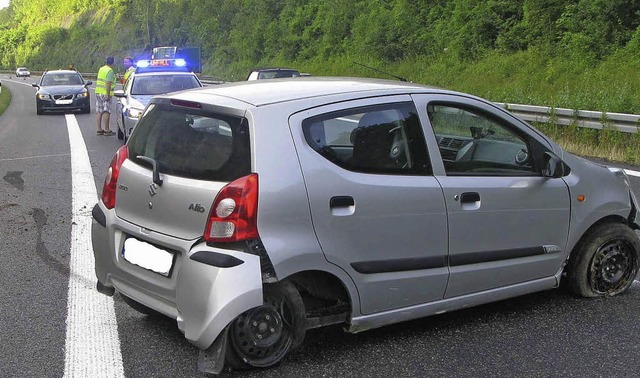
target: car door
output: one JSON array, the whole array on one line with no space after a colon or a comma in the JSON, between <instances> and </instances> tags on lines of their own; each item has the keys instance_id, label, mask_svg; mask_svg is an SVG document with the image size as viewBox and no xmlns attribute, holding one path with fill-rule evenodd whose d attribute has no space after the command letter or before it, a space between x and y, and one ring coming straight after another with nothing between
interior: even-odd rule
<instances>
[{"instance_id":1,"label":"car door","mask_svg":"<svg viewBox=\"0 0 640 378\"><path fill-rule=\"evenodd\" d=\"M570 221L570 201L568 188L562 178L542 177L542 161L544 152L551 149L548 142L525 124L487 103L469 97L438 94L414 96L430 142L431 152L440 153L433 158L435 176L443 189L448 215L450 280L445 294L446 298L503 287L556 275L562 268Z\"/></svg>"},{"instance_id":2,"label":"car door","mask_svg":"<svg viewBox=\"0 0 640 378\"><path fill-rule=\"evenodd\" d=\"M351 276L357 287L363 315L442 299L448 276L446 264L447 242L446 212L442 190L432 174L424 137L415 108L408 95L345 102L317 108L290 116L290 125L306 185L315 233L328 261L340 267Z\"/></svg>"}]
</instances>

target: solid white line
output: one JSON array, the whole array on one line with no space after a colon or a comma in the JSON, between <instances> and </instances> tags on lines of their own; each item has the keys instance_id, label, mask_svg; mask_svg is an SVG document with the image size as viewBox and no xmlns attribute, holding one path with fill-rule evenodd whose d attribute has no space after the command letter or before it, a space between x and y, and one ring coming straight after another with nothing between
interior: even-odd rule
<instances>
[{"instance_id":1,"label":"solid white line","mask_svg":"<svg viewBox=\"0 0 640 378\"><path fill-rule=\"evenodd\" d=\"M69 289L68 293L66 330L65 363L64 377L99 377L112 378L124 377L124 373L116 320L113 299L97 292L95 286L94 259L91 240L91 210L97 201L97 194L92 171L85 143L75 116L67 113L66 117L71 152L72 194L72 226Z\"/></svg>"},{"instance_id":2,"label":"solid white line","mask_svg":"<svg viewBox=\"0 0 640 378\"><path fill-rule=\"evenodd\" d=\"M626 169L623 170L627 173L627 174L631 176L640 177L640 172L632 170Z\"/></svg>"}]
</instances>

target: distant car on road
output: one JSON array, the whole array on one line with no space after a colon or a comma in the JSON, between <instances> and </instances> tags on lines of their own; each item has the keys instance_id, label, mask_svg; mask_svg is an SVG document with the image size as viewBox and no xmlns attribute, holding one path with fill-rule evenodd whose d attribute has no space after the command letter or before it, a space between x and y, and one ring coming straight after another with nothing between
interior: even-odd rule
<instances>
[{"instance_id":1,"label":"distant car on road","mask_svg":"<svg viewBox=\"0 0 640 378\"><path fill-rule=\"evenodd\" d=\"M90 94L87 87L92 84L92 81L85 81L81 74L74 70L50 70L43 73L39 83L33 83L32 86L37 88L36 95L36 111L39 116L46 111L79 111L82 113L90 113Z\"/></svg>"},{"instance_id":2,"label":"distant car on road","mask_svg":"<svg viewBox=\"0 0 640 378\"><path fill-rule=\"evenodd\" d=\"M280 78L284 78L299 77L303 75L300 72L294 69L288 68L284 68L274 67L272 68L255 68L251 70L247 78L248 81L255 80L269 79Z\"/></svg>"},{"instance_id":3,"label":"distant car on road","mask_svg":"<svg viewBox=\"0 0 640 378\"><path fill-rule=\"evenodd\" d=\"M16 77L30 77L30 72L27 68L23 67L20 67L16 69Z\"/></svg>"},{"instance_id":4,"label":"distant car on road","mask_svg":"<svg viewBox=\"0 0 640 378\"><path fill-rule=\"evenodd\" d=\"M146 106L154 95L164 94L203 86L198 77L184 66L176 66L174 59L161 59L142 62L138 62L138 66L124 85L124 89L115 91L114 95L117 99L115 116L118 129L117 134L119 139L127 140Z\"/></svg>"}]
</instances>

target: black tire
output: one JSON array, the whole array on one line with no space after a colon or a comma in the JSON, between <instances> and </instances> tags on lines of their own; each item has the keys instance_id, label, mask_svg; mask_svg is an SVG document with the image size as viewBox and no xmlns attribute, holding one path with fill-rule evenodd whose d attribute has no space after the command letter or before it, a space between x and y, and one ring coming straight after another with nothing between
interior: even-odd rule
<instances>
[{"instance_id":1,"label":"black tire","mask_svg":"<svg viewBox=\"0 0 640 378\"><path fill-rule=\"evenodd\" d=\"M121 296L125 303L135 310L145 315L152 316L158 316L162 315L162 314L136 301L135 300L120 293Z\"/></svg>"},{"instance_id":2,"label":"black tire","mask_svg":"<svg viewBox=\"0 0 640 378\"><path fill-rule=\"evenodd\" d=\"M567 269L567 288L571 293L579 296L591 298L596 297L612 296L622 293L631 286L638 272L640 256L640 241L634 231L626 225L619 223L607 223L597 226L588 232L578 244L570 257Z\"/></svg>"},{"instance_id":3,"label":"black tire","mask_svg":"<svg viewBox=\"0 0 640 378\"><path fill-rule=\"evenodd\" d=\"M275 284L269 284L264 286L264 305L247 311L236 318L231 324L229 330L227 351L225 361L232 368L242 370L252 368L266 368L277 364L290 352L303 342L306 331L306 319L304 303L298 291L292 283L287 281L282 281Z\"/></svg>"}]
</instances>

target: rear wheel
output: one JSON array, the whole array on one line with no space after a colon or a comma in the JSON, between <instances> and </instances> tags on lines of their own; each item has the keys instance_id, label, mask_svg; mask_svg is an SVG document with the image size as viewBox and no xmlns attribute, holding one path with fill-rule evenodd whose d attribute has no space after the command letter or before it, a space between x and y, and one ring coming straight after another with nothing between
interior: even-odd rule
<instances>
[{"instance_id":1,"label":"rear wheel","mask_svg":"<svg viewBox=\"0 0 640 378\"><path fill-rule=\"evenodd\" d=\"M275 284L266 285L264 289L264 305L255 308L245 312L236 318L231 324L229 331L229 344L227 348L226 361L229 366L236 369L246 369L252 367L269 367L278 363L291 351L301 344L306 332L306 320L304 304L298 291L293 284L287 281L283 281Z\"/></svg>"},{"instance_id":2,"label":"rear wheel","mask_svg":"<svg viewBox=\"0 0 640 378\"><path fill-rule=\"evenodd\" d=\"M607 223L590 230L588 235L578 246L570 258L567 269L568 289L574 294L585 297L593 297L612 296L622 293L630 287L638 272L640 256L640 241L634 231L628 226L618 223Z\"/></svg>"}]
</instances>

